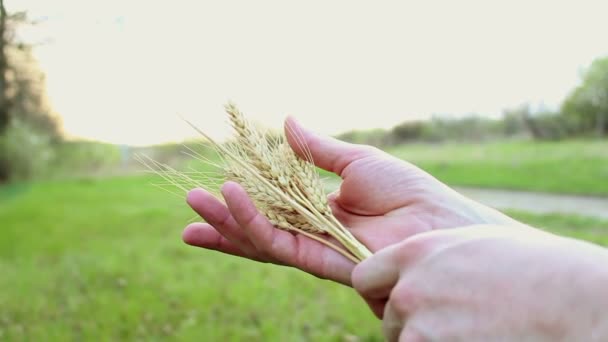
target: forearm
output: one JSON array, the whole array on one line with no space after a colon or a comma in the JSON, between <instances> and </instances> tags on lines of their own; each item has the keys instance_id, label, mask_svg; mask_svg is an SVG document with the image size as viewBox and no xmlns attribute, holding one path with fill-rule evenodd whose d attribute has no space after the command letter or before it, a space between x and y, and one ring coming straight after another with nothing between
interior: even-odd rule
<instances>
[{"instance_id":1,"label":"forearm","mask_svg":"<svg viewBox=\"0 0 608 342\"><path fill-rule=\"evenodd\" d=\"M608 341L608 249L583 241L568 239L572 243L570 248L575 250L579 258L578 262L572 264L576 269L571 280L572 290L571 294L575 297L570 298L573 304L572 309L565 320L570 321L576 328L572 337L578 340L599 341Z\"/></svg>"},{"instance_id":2,"label":"forearm","mask_svg":"<svg viewBox=\"0 0 608 342\"><path fill-rule=\"evenodd\" d=\"M603 248L596 246L597 260L594 260L595 277L590 280L591 293L595 295L593 299L595 303L593 312L591 318L591 326L590 328L592 333L591 338L595 341L604 341L608 340L608 249Z\"/></svg>"}]
</instances>

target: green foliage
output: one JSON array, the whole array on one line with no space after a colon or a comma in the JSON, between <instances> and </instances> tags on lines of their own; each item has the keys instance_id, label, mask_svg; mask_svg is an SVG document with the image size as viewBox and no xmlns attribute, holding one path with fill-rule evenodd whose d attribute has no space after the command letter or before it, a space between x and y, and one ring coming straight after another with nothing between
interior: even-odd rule
<instances>
[{"instance_id":1,"label":"green foliage","mask_svg":"<svg viewBox=\"0 0 608 342\"><path fill-rule=\"evenodd\" d=\"M388 152L413 163L428 171L439 179L453 185L543 191L548 192L601 195L608 196L608 141L596 140L571 140L556 142L510 141L498 141L481 144L473 143L410 144L389 148Z\"/></svg>"},{"instance_id":2,"label":"green foliage","mask_svg":"<svg viewBox=\"0 0 608 342\"><path fill-rule=\"evenodd\" d=\"M58 142L61 138L60 125L57 117L52 112L46 94L45 78L28 46L17 40L16 27L28 23L27 17L23 12L11 15L4 10L4 3L0 0L0 138L3 142L0 148L0 182L31 177L41 174L43 164L47 163L48 159L46 151L50 151L49 143Z\"/></svg>"},{"instance_id":3,"label":"green foliage","mask_svg":"<svg viewBox=\"0 0 608 342\"><path fill-rule=\"evenodd\" d=\"M376 129L364 131L350 131L337 136L337 138L345 141L382 147L392 146L412 142L469 141L478 141L496 139L504 136L501 120L488 119L477 116L469 116L462 118L448 118L436 116L428 121L406 121L396 126L390 130Z\"/></svg>"},{"instance_id":4,"label":"green foliage","mask_svg":"<svg viewBox=\"0 0 608 342\"><path fill-rule=\"evenodd\" d=\"M50 144L51 137L32 128L29 123L18 120L12 120L4 135L0 135L0 163L5 163L10 167L9 180L22 180L44 175L48 170L48 166L50 162L54 157L54 152Z\"/></svg>"},{"instance_id":5,"label":"green foliage","mask_svg":"<svg viewBox=\"0 0 608 342\"><path fill-rule=\"evenodd\" d=\"M594 133L599 136L605 136L608 132L608 57L603 57L595 60L583 75L582 84L571 93L562 106L562 112L573 119L577 123L578 133L589 134Z\"/></svg>"},{"instance_id":6,"label":"green foliage","mask_svg":"<svg viewBox=\"0 0 608 342\"><path fill-rule=\"evenodd\" d=\"M371 130L355 130L347 132L337 136L338 139L349 142L359 144L365 144L374 146L378 147L387 146L393 144L391 137L389 132L383 129L373 129Z\"/></svg>"},{"instance_id":7,"label":"green foliage","mask_svg":"<svg viewBox=\"0 0 608 342\"><path fill-rule=\"evenodd\" d=\"M19 48L10 45L6 50L7 56L10 62L8 83L10 84L9 100L11 104L10 111L10 115L13 120L19 120L27 123L34 131L42 133L50 137L53 142L60 141L62 136L60 119L52 110L46 92L46 79L44 74L41 70L30 48L26 46Z\"/></svg>"},{"instance_id":8,"label":"green foliage","mask_svg":"<svg viewBox=\"0 0 608 342\"><path fill-rule=\"evenodd\" d=\"M97 176L136 173L147 171L145 167L134 159L136 154L143 154L159 162L167 164L179 169L184 169L190 166L192 157L184 153L196 153L205 158L216 158L215 154L211 148L196 141L187 141L181 144L173 143L142 147L136 147L112 144L95 141L75 140L71 141L63 141L54 145L54 157L51 161L48 171L45 175L41 175L37 178L63 178L87 176ZM197 163L197 168L201 163Z\"/></svg>"},{"instance_id":9,"label":"green foliage","mask_svg":"<svg viewBox=\"0 0 608 342\"><path fill-rule=\"evenodd\" d=\"M0 215L2 223L0 234L0 340L62 341L77 340L141 340L244 341L340 341L357 336L364 341L382 341L381 325L352 289L312 277L292 269L251 262L187 246L180 241L181 229L195 216L182 199L174 197L149 185L159 179L146 177L59 181L35 184L18 190L0 188Z\"/></svg>"},{"instance_id":10,"label":"green foliage","mask_svg":"<svg viewBox=\"0 0 608 342\"><path fill-rule=\"evenodd\" d=\"M8 63L6 53L6 48L10 39L9 37L8 20L8 15L4 5L4 1L0 0L0 135L4 134L10 123L10 111L11 103L8 97L7 91L8 89L7 75ZM8 170L6 165L6 161L0 161L0 181L8 176Z\"/></svg>"},{"instance_id":11,"label":"green foliage","mask_svg":"<svg viewBox=\"0 0 608 342\"><path fill-rule=\"evenodd\" d=\"M604 246L608 246L608 221L595 218L579 216L558 214L550 214L538 215L520 211L508 210L506 213L514 218L532 226L541 228L562 236L566 236L578 239L590 241Z\"/></svg>"},{"instance_id":12,"label":"green foliage","mask_svg":"<svg viewBox=\"0 0 608 342\"><path fill-rule=\"evenodd\" d=\"M404 122L394 127L391 131L391 135L394 137L395 141L402 142L417 140L422 139L426 128L426 123L422 121L411 121L409 122Z\"/></svg>"},{"instance_id":13,"label":"green foliage","mask_svg":"<svg viewBox=\"0 0 608 342\"><path fill-rule=\"evenodd\" d=\"M182 143L170 143L155 145L144 147L133 148L130 152L135 153L144 154L158 162L170 165L180 165L186 159L191 159L191 155L195 153L199 155L207 158L214 155L213 149L208 145L199 141L186 141Z\"/></svg>"},{"instance_id":14,"label":"green foliage","mask_svg":"<svg viewBox=\"0 0 608 342\"><path fill-rule=\"evenodd\" d=\"M570 117L560 114L562 113L546 112L540 112L525 118L525 121L531 132L534 139L541 140L559 140L578 135L577 134L577 122Z\"/></svg>"},{"instance_id":15,"label":"green foliage","mask_svg":"<svg viewBox=\"0 0 608 342\"><path fill-rule=\"evenodd\" d=\"M49 175L51 177L59 177L83 175L97 175L105 173L111 173L120 170L121 164L121 154L120 147L116 145L92 141L65 141L60 143L56 147L56 154L52 162Z\"/></svg>"},{"instance_id":16,"label":"green foliage","mask_svg":"<svg viewBox=\"0 0 608 342\"><path fill-rule=\"evenodd\" d=\"M491 119L483 118L475 115L471 115L461 118L455 118L433 117L425 133L426 141L442 141L446 140L453 141L484 141L499 138L503 136L500 121Z\"/></svg>"},{"instance_id":17,"label":"green foliage","mask_svg":"<svg viewBox=\"0 0 608 342\"><path fill-rule=\"evenodd\" d=\"M292 269L251 262L187 246L180 241L180 231L193 215L181 198L175 198L148 185L153 179L146 176L89 180L57 181L0 188L0 216L2 220L0 241L0 340L159 340L163 339L221 341L254 340L291 341L295 340L340 341L358 338L363 341L382 341L380 321L374 318L363 301L349 288L311 277ZM512 214L526 222L560 233L604 244L608 241L608 222L560 215L534 215L518 212Z\"/></svg>"},{"instance_id":18,"label":"green foliage","mask_svg":"<svg viewBox=\"0 0 608 342\"><path fill-rule=\"evenodd\" d=\"M502 132L505 137L509 137L528 136L528 131L526 125L525 119L522 111L523 107L515 109L508 109L503 112L502 123Z\"/></svg>"},{"instance_id":19,"label":"green foliage","mask_svg":"<svg viewBox=\"0 0 608 342\"><path fill-rule=\"evenodd\" d=\"M573 91L563 104L560 112L552 112L548 111L532 112L527 105L512 109L507 109L501 120L495 120L473 115L457 118L438 116L426 121L407 121L395 126L391 131L377 130L348 132L337 137L346 141L369 144L377 146L389 146L413 141L422 142L461 141L484 141L510 137L521 137L530 136L537 140L558 140L567 138L593 135L602 136L608 134L608 57L595 60L584 74L582 84Z\"/></svg>"}]
</instances>

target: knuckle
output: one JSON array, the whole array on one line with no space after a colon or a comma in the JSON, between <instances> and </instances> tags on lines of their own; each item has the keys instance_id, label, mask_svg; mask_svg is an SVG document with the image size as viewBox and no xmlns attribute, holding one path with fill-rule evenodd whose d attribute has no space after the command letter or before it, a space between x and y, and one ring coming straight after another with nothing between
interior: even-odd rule
<instances>
[{"instance_id":1,"label":"knuckle","mask_svg":"<svg viewBox=\"0 0 608 342\"><path fill-rule=\"evenodd\" d=\"M371 145L361 144L356 144L357 147L362 154L371 154L380 153L381 150Z\"/></svg>"},{"instance_id":2,"label":"knuckle","mask_svg":"<svg viewBox=\"0 0 608 342\"><path fill-rule=\"evenodd\" d=\"M403 242L400 255L401 259L398 261L405 262L419 259L431 252L434 247L434 240L430 234L420 234L409 238Z\"/></svg>"},{"instance_id":3,"label":"knuckle","mask_svg":"<svg viewBox=\"0 0 608 342\"><path fill-rule=\"evenodd\" d=\"M378 156L385 155L386 153L378 148L370 145L357 145L357 153L360 158Z\"/></svg>"},{"instance_id":4,"label":"knuckle","mask_svg":"<svg viewBox=\"0 0 608 342\"><path fill-rule=\"evenodd\" d=\"M391 306L396 314L401 318L405 318L406 317L419 306L421 300L421 296L419 291L413 286L407 282L401 281L391 292L389 299Z\"/></svg>"},{"instance_id":5,"label":"knuckle","mask_svg":"<svg viewBox=\"0 0 608 342\"><path fill-rule=\"evenodd\" d=\"M351 283L353 287L358 293L363 295L364 293L365 286L364 286L367 282L367 268L368 262L364 261L359 264L355 266L351 273Z\"/></svg>"},{"instance_id":6,"label":"knuckle","mask_svg":"<svg viewBox=\"0 0 608 342\"><path fill-rule=\"evenodd\" d=\"M251 210L253 211L247 213L247 215L242 216L241 226L246 227L250 227L259 222L261 218L260 219L261 214L256 210L255 211Z\"/></svg>"},{"instance_id":7,"label":"knuckle","mask_svg":"<svg viewBox=\"0 0 608 342\"><path fill-rule=\"evenodd\" d=\"M228 211L226 211L223 215L212 222L214 226L219 226L220 228L228 225L229 224L232 217L231 213Z\"/></svg>"}]
</instances>

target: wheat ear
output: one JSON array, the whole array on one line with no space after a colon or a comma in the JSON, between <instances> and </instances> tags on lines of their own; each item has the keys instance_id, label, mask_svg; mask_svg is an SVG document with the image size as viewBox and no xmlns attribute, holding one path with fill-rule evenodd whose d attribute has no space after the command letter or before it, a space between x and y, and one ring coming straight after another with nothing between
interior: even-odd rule
<instances>
[{"instance_id":1,"label":"wheat ear","mask_svg":"<svg viewBox=\"0 0 608 342\"><path fill-rule=\"evenodd\" d=\"M328 204L324 189L315 168L312 156L305 143L301 133L289 126L287 128L295 139L298 146L304 155L304 159L298 157L286 141L285 136L275 136L249 122L234 104L228 104L225 108L235 133L234 141L221 145L189 121L184 119L192 128L203 136L215 149L222 159L221 163L216 165L222 172L225 179L237 182L244 188L258 209L277 228L301 234L320 242L333 249L356 263L370 256L371 252L363 245L334 217ZM208 188L204 183L187 174L181 173L167 166L148 160L147 166L152 168L162 176L167 182L172 183L182 190L188 185ZM325 238L325 234L333 237L343 248Z\"/></svg>"}]
</instances>

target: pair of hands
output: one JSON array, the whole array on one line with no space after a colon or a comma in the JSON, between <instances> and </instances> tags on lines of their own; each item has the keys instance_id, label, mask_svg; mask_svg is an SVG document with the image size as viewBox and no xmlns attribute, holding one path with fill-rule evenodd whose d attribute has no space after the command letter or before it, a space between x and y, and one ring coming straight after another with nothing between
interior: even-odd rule
<instances>
[{"instance_id":1,"label":"pair of hands","mask_svg":"<svg viewBox=\"0 0 608 342\"><path fill-rule=\"evenodd\" d=\"M537 243L544 247L544 240L564 240L528 227L496 211L464 197L413 165L390 156L374 148L346 143L305 130L292 119L287 124L303 137L317 166L340 176L343 180L340 189L329 196L330 205L336 217L365 245L376 254L357 266L336 252L313 240L276 229L258 211L239 184L228 182L221 188L226 205L204 190L196 189L188 193L188 203L207 223L190 224L183 233L183 239L188 244L260 261L295 267L316 276L355 287L378 317L384 319L384 332L389 340L416 340L439 337L463 338L463 332L472 333L474 327L478 338L507 335L491 335L517 331L507 326L505 316L513 317L512 324L519 323L521 336L526 336L525 328L553 331L560 327L557 317L525 323L518 310L528 311L526 298L539 295L531 290L552 276L543 267L556 261L543 254L541 272L537 273L525 269L527 277L522 284L521 273L529 264L527 259L541 253L527 245ZM296 153L303 154L293 136L286 130L289 142ZM520 302L511 301L503 296L510 288ZM513 249L521 243L522 256ZM497 304L504 310L494 316ZM474 225L495 225L451 229ZM548 296L548 300L560 299Z\"/></svg>"}]
</instances>

